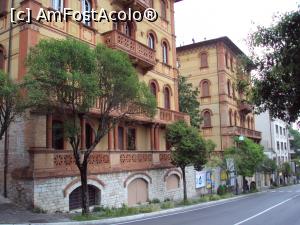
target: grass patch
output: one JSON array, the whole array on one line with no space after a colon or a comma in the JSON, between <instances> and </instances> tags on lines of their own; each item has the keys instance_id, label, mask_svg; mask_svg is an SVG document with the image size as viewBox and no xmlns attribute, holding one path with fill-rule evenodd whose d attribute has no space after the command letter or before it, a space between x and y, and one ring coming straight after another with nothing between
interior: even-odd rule
<instances>
[{"instance_id":1,"label":"grass patch","mask_svg":"<svg viewBox=\"0 0 300 225\"><path fill-rule=\"evenodd\" d=\"M87 221L100 219L95 215L91 214L87 215L83 215L79 214L81 215L77 215L71 218L74 220L79 221Z\"/></svg>"},{"instance_id":2,"label":"grass patch","mask_svg":"<svg viewBox=\"0 0 300 225\"><path fill-rule=\"evenodd\" d=\"M163 202L158 201L154 198L149 204L145 205L141 205L134 207L129 207L124 204L119 208L99 207L95 207L92 213L88 215L84 215L78 214L73 216L72 219L78 221L83 221L96 220L108 218L127 216L143 213L149 213L172 208L183 206L187 206L206 202L210 201L214 201L222 199L229 198L235 196L231 193L226 193L221 196L216 194L212 195L207 195L199 197L201 198L189 199L186 201L174 201L167 199Z\"/></svg>"}]
</instances>

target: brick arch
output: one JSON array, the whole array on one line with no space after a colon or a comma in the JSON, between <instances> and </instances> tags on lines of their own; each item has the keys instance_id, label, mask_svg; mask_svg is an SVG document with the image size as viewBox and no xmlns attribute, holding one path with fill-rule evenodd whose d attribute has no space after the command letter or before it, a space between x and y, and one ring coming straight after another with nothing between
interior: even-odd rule
<instances>
[{"instance_id":1,"label":"brick arch","mask_svg":"<svg viewBox=\"0 0 300 225\"><path fill-rule=\"evenodd\" d=\"M172 169L167 170L163 178L164 182L166 182L167 177L168 177L172 175L177 175L181 180L182 178L182 174L180 170L176 168L172 168Z\"/></svg>"},{"instance_id":2,"label":"brick arch","mask_svg":"<svg viewBox=\"0 0 300 225\"><path fill-rule=\"evenodd\" d=\"M201 114L202 114L207 111L210 112L211 116L213 116L213 113L211 109L207 108L206 108L202 110Z\"/></svg>"},{"instance_id":3,"label":"brick arch","mask_svg":"<svg viewBox=\"0 0 300 225\"><path fill-rule=\"evenodd\" d=\"M147 39L150 33L151 34L154 36L155 41L156 45L158 42L158 38L156 32L153 30L151 29L147 31Z\"/></svg>"},{"instance_id":4,"label":"brick arch","mask_svg":"<svg viewBox=\"0 0 300 225\"><path fill-rule=\"evenodd\" d=\"M211 93L210 92L211 81L208 79L204 79L200 81L199 86L202 94L201 95L202 97L206 97L210 96ZM209 93L205 93L205 92L203 85L206 81L208 85L207 89L209 90L205 91L208 92Z\"/></svg>"},{"instance_id":5,"label":"brick arch","mask_svg":"<svg viewBox=\"0 0 300 225\"><path fill-rule=\"evenodd\" d=\"M64 197L65 197L69 196L72 191L81 186L81 180L80 178L76 178L68 184L66 186L63 191ZM98 189L102 191L104 189L105 185L106 184L95 176L88 176L88 177L87 181L88 185L93 185L98 188Z\"/></svg>"},{"instance_id":6,"label":"brick arch","mask_svg":"<svg viewBox=\"0 0 300 225\"><path fill-rule=\"evenodd\" d=\"M167 47L170 52L171 48L170 46L171 46L169 42L166 38L162 38L161 41L161 47L163 47L163 43L166 43Z\"/></svg>"},{"instance_id":7,"label":"brick arch","mask_svg":"<svg viewBox=\"0 0 300 225\"><path fill-rule=\"evenodd\" d=\"M149 184L153 183L152 182L152 178L146 173L142 173L142 172L140 173L135 173L128 176L125 180L123 184L124 188L125 188L134 180L138 178L140 178L144 180Z\"/></svg>"},{"instance_id":8,"label":"brick arch","mask_svg":"<svg viewBox=\"0 0 300 225\"><path fill-rule=\"evenodd\" d=\"M157 91L158 93L160 91L160 87L158 81L156 79L152 79L150 80L149 81L149 85L150 87L151 83L154 83L156 85Z\"/></svg>"},{"instance_id":9,"label":"brick arch","mask_svg":"<svg viewBox=\"0 0 300 225\"><path fill-rule=\"evenodd\" d=\"M170 85L168 84L164 84L163 89L164 91L166 87L167 88L168 88L171 96L173 96L173 91Z\"/></svg>"}]
</instances>

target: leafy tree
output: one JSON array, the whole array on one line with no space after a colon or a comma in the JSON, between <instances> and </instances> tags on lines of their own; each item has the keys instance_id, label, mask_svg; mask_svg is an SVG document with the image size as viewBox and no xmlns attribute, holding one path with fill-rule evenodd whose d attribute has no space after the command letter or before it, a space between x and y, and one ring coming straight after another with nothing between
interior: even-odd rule
<instances>
[{"instance_id":1,"label":"leafy tree","mask_svg":"<svg viewBox=\"0 0 300 225\"><path fill-rule=\"evenodd\" d=\"M296 153L299 157L299 151L298 153L297 149L300 149L300 135L299 131L295 130L290 127L289 130L289 132L294 139L290 141L291 145L291 148L295 150Z\"/></svg>"},{"instance_id":2,"label":"leafy tree","mask_svg":"<svg viewBox=\"0 0 300 225\"><path fill-rule=\"evenodd\" d=\"M88 191L87 180L87 169L89 157L97 145L113 126L122 120L125 120L130 114L143 113L151 117L155 114L156 106L156 102L154 97L150 92L146 84L139 82L138 77L127 55L117 51L98 45L93 49L81 42L70 39L64 40L51 40L43 40L30 51L27 61L28 73L26 77L26 86L30 101L36 110L48 113L59 113L63 118L65 122L64 126L65 136L72 147L75 162L80 172L82 193L82 213L85 214L89 213ZM98 121L97 127L95 131L95 137L89 148L80 149L81 130L80 121L82 117L87 118L92 117ZM95 110L95 102L97 106ZM93 114L89 113L93 110Z\"/></svg>"},{"instance_id":3,"label":"leafy tree","mask_svg":"<svg viewBox=\"0 0 300 225\"><path fill-rule=\"evenodd\" d=\"M264 154L263 161L262 160L261 165L259 165L259 169L257 169L266 173L273 173L277 170L277 166L276 161L271 159L265 155Z\"/></svg>"},{"instance_id":4,"label":"leafy tree","mask_svg":"<svg viewBox=\"0 0 300 225\"><path fill-rule=\"evenodd\" d=\"M187 166L192 165L198 170L201 170L207 161L208 153L213 146L212 142L207 143L199 134L198 129L195 128L188 125L183 121L179 121L167 126L166 137L171 146L173 151L171 156L172 160L172 164L178 167L182 170L183 178L183 182L184 200L187 201L186 179L185 170Z\"/></svg>"},{"instance_id":5,"label":"leafy tree","mask_svg":"<svg viewBox=\"0 0 300 225\"><path fill-rule=\"evenodd\" d=\"M21 85L13 82L8 76L7 74L0 70L0 139L1 141L5 133L10 125L18 115L20 115L25 111L26 107L26 101L24 95L21 95Z\"/></svg>"},{"instance_id":6,"label":"leafy tree","mask_svg":"<svg viewBox=\"0 0 300 225\"><path fill-rule=\"evenodd\" d=\"M254 53L255 50L263 54L253 54L253 60L257 67L258 76L254 81L253 101L259 108L259 112L269 109L272 118L279 118L291 122L296 120L300 114L300 106L299 102L300 96L300 81L299 77L300 71L300 9L277 17L278 21L269 27L265 27L259 26L256 32L250 35L249 44Z\"/></svg>"},{"instance_id":7,"label":"leafy tree","mask_svg":"<svg viewBox=\"0 0 300 225\"><path fill-rule=\"evenodd\" d=\"M199 128L202 121L201 115L199 110L200 104L198 100L198 95L199 91L196 87L194 90L191 83L187 83L187 78L182 76L179 76L178 84L179 96L179 110L190 115L191 123L191 125L197 128Z\"/></svg>"},{"instance_id":8,"label":"leafy tree","mask_svg":"<svg viewBox=\"0 0 300 225\"><path fill-rule=\"evenodd\" d=\"M263 162L264 156L263 150L263 146L260 145L255 143L255 142L250 139L246 138L242 141L239 140L237 136L234 139L235 143L236 141L237 147L235 146L229 148L225 150L225 156L228 157L233 158L235 162L235 169L237 170L237 174L242 176L244 184L243 183L244 192L245 190L245 185L246 177L252 177L253 175L257 170L259 166Z\"/></svg>"},{"instance_id":9,"label":"leafy tree","mask_svg":"<svg viewBox=\"0 0 300 225\"><path fill-rule=\"evenodd\" d=\"M285 162L281 165L280 170L282 173L283 177L286 178L290 177L292 174L292 170L290 164L287 162ZM285 183L285 179L284 179L284 183Z\"/></svg>"}]
</instances>

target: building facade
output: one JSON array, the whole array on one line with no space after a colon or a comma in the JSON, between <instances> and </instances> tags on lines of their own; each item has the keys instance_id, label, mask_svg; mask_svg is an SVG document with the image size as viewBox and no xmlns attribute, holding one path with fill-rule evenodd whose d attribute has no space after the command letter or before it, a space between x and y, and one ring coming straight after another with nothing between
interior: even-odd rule
<instances>
[{"instance_id":1,"label":"building facade","mask_svg":"<svg viewBox=\"0 0 300 225\"><path fill-rule=\"evenodd\" d=\"M200 109L203 119L203 123L201 127L202 134L205 138L210 139L216 143L216 153L221 154L227 148L233 146L233 137L242 135L252 139L258 143L261 138L261 133L255 129L255 119L253 114L251 105L247 103L245 86L241 84L248 84L250 76L247 71L242 72L239 68L239 62L240 56L245 56L243 52L227 37L223 37L183 46L177 48L178 63L180 75L188 78L188 82L193 84L193 88L197 88L200 92L199 97Z\"/></svg>"},{"instance_id":2,"label":"building facade","mask_svg":"<svg viewBox=\"0 0 300 225\"><path fill-rule=\"evenodd\" d=\"M91 157L88 167L88 178L90 201L91 205L120 206L124 203L130 205L134 205L155 198L162 200L166 198L177 199L182 197L182 175L180 171L172 166L170 162L170 156L165 137L165 131L166 125L179 119L189 121L189 116L178 111L178 101L176 57L174 22L174 3L180 0L134 0L130 1L96 0L2 0L0 14L0 68L6 71L13 80L22 80L27 71L24 62L31 47L36 45L40 40L50 38L63 39L67 37L71 37L86 43L92 47L101 42L109 47L122 51L128 54L138 72L140 80L148 83L152 93L156 96L158 105L157 114L153 120L143 116L136 117L130 122L125 121L114 128L97 146ZM37 207L49 211L67 211L80 208L80 181L70 146L66 139L62 137L64 123L58 114L43 115L27 111L26 118L20 118L10 127L5 144L0 142L0 172L6 174L0 178L0 192L6 191L8 197L14 201L26 206ZM77 22L73 20L58 22L39 22L35 20L30 24L24 22L10 23L10 8L14 8L18 11L30 8L35 19L40 7L47 11L60 10L65 7L80 11L103 8L108 11L132 9L142 11L149 7L156 9L159 15L158 21L152 22L145 21L137 22L115 23L104 21L98 23L89 21ZM97 120L91 119L87 120L81 119L81 145L82 149L89 145L93 137L93 128L97 126ZM189 195L195 195L194 174L191 169L187 174L187 179L191 181Z\"/></svg>"},{"instance_id":3,"label":"building facade","mask_svg":"<svg viewBox=\"0 0 300 225\"><path fill-rule=\"evenodd\" d=\"M261 143L264 147L266 155L271 159L275 159L278 166L285 162L290 162L291 154L290 141L290 137L287 123L279 119L272 119L268 111L266 111L256 116L256 120L255 121L257 130L262 131L262 138Z\"/></svg>"}]
</instances>

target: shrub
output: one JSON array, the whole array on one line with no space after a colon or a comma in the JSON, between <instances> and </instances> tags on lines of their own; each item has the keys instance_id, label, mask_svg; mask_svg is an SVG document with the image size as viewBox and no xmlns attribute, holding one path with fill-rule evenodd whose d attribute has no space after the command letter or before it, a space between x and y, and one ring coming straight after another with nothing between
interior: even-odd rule
<instances>
[{"instance_id":1,"label":"shrub","mask_svg":"<svg viewBox=\"0 0 300 225\"><path fill-rule=\"evenodd\" d=\"M250 192L253 192L257 191L256 188L256 184L253 180L250 184Z\"/></svg>"},{"instance_id":2,"label":"shrub","mask_svg":"<svg viewBox=\"0 0 300 225\"><path fill-rule=\"evenodd\" d=\"M160 200L156 198L155 198L151 200L150 199L149 203L156 204L160 203Z\"/></svg>"},{"instance_id":3,"label":"shrub","mask_svg":"<svg viewBox=\"0 0 300 225\"><path fill-rule=\"evenodd\" d=\"M222 198L218 195L212 195L208 198L212 201L220 200Z\"/></svg>"},{"instance_id":4,"label":"shrub","mask_svg":"<svg viewBox=\"0 0 300 225\"><path fill-rule=\"evenodd\" d=\"M218 189L217 190L217 194L219 195L223 195L227 193L228 191L228 189L226 185L219 185Z\"/></svg>"},{"instance_id":5,"label":"shrub","mask_svg":"<svg viewBox=\"0 0 300 225\"><path fill-rule=\"evenodd\" d=\"M139 208L139 212L142 213L148 213L158 211L160 210L160 206L158 205L151 204L149 205L143 206Z\"/></svg>"},{"instance_id":6,"label":"shrub","mask_svg":"<svg viewBox=\"0 0 300 225\"><path fill-rule=\"evenodd\" d=\"M161 209L167 209L175 207L174 206L174 202L168 201L166 201L161 204Z\"/></svg>"}]
</instances>

